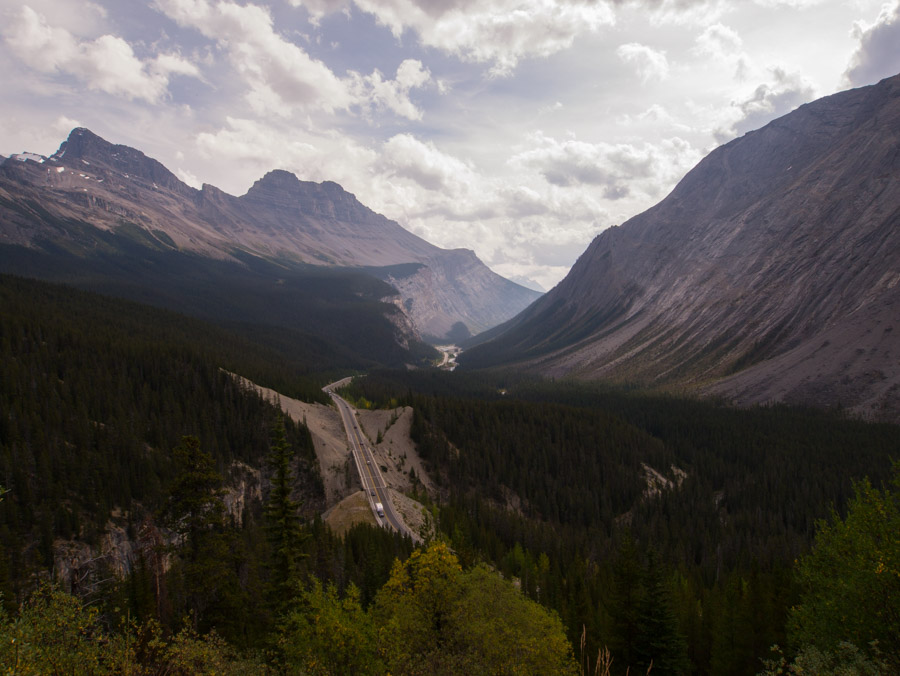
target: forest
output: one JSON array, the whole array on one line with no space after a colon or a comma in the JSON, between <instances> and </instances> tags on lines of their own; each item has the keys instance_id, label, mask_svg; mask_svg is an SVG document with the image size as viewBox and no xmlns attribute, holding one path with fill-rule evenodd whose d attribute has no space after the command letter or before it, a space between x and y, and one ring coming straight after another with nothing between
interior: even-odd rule
<instances>
[{"instance_id":1,"label":"forest","mask_svg":"<svg viewBox=\"0 0 900 676\"><path fill-rule=\"evenodd\" d=\"M624 673L626 665L647 669L652 652L641 646L640 625L656 627L646 636L669 637L674 661L666 667L656 658L653 673L754 674L775 645L800 649L790 630L791 611L803 597L795 562L809 553L819 523L835 514L844 514L864 478L881 487L890 481L893 461L900 459L900 433L896 426L849 420L838 411L806 410L781 406L739 410L718 403L575 382L547 382L510 374L411 372L377 372L353 381L349 394L373 406L411 405L416 413L412 433L442 490L436 502L441 527L463 562L487 561L509 577L520 580L523 592L559 613L575 645L584 631L588 655L609 647L614 658L613 673ZM895 577L889 597L896 624L900 590ZM896 537L883 543L897 554ZM884 625L884 636L896 636Z\"/></svg>"},{"instance_id":2,"label":"forest","mask_svg":"<svg viewBox=\"0 0 900 676\"><path fill-rule=\"evenodd\" d=\"M338 537L323 523L324 493L309 431L229 375L233 372L306 401L326 401L320 389L334 374L317 371L314 357L286 357L267 340L171 312L43 283L0 276L0 665L10 673L583 674L690 674L831 673L888 674L900 670L900 468L899 428L847 419L841 412L774 407L746 410L669 395L485 372L371 371L344 391L361 407L414 407L412 433L438 491L414 495L433 513L439 532L423 545L363 524ZM118 538L120 556L92 557L99 544Z\"/></svg>"}]
</instances>

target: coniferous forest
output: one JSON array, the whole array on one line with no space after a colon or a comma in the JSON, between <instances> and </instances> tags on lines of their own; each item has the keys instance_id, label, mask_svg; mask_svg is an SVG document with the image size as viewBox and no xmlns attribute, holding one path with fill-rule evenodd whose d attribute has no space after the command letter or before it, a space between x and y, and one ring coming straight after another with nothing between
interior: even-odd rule
<instances>
[{"instance_id":1,"label":"coniferous forest","mask_svg":"<svg viewBox=\"0 0 900 676\"><path fill-rule=\"evenodd\" d=\"M429 507L438 526L435 538L415 548L411 540L361 524L338 537L320 520L325 495L309 431L229 375L235 373L302 400L326 402L320 388L332 378L301 354L290 355L248 335L161 310L41 283L4 276L0 281L0 594L0 664L11 673L616 674L896 673L900 668L900 468L900 429L850 420L840 413L779 407L739 410L712 402L569 382L546 382L509 374L380 371L354 380L345 394L363 406L413 407L412 435L438 490L414 496ZM90 560L91 546L115 539L132 557Z\"/></svg>"}]
</instances>

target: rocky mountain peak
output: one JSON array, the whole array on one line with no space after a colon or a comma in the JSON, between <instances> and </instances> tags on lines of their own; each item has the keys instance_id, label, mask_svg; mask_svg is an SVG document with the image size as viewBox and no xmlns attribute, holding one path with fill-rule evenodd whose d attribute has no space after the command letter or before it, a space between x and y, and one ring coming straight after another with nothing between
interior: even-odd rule
<instances>
[{"instance_id":1,"label":"rocky mountain peak","mask_svg":"<svg viewBox=\"0 0 900 676\"><path fill-rule=\"evenodd\" d=\"M0 201L0 241L35 247L61 237L71 242L75 235L59 232L59 222L89 223L101 230L118 231L124 223L144 229L151 241L214 258L244 261L246 252L264 259L340 267L366 267L383 280L394 280L403 297L403 307L422 332L441 337L459 321L475 333L510 318L538 295L491 272L470 250L443 251L360 203L357 197L332 181L317 183L303 180L286 170L269 171L239 198L206 183L197 191L181 182L161 164L137 150L107 142L85 128L74 129L45 168L39 155L5 163L0 173L0 194L12 196L10 202Z\"/></svg>"},{"instance_id":2,"label":"rocky mountain peak","mask_svg":"<svg viewBox=\"0 0 900 676\"><path fill-rule=\"evenodd\" d=\"M289 193L296 192L300 186L300 181L296 175L286 170L280 169L276 169L268 172L254 183L246 195L250 196L262 191L267 193L276 192L284 192Z\"/></svg>"},{"instance_id":3,"label":"rocky mountain peak","mask_svg":"<svg viewBox=\"0 0 900 676\"><path fill-rule=\"evenodd\" d=\"M142 152L130 147L111 143L85 128L78 127L72 130L67 138L52 157L57 162L78 167L78 163L98 169L103 168L129 178L138 178L160 187L164 187L180 193L188 193L192 190L159 162L147 156Z\"/></svg>"},{"instance_id":4,"label":"rocky mountain peak","mask_svg":"<svg viewBox=\"0 0 900 676\"><path fill-rule=\"evenodd\" d=\"M270 208L278 209L291 213L301 213L308 216L322 217L352 223L362 223L370 221L376 214L359 202L353 194L346 191L338 184L332 181L317 183L309 181L302 181L294 174L288 171L279 169L270 171L254 183L241 200L263 204Z\"/></svg>"}]
</instances>

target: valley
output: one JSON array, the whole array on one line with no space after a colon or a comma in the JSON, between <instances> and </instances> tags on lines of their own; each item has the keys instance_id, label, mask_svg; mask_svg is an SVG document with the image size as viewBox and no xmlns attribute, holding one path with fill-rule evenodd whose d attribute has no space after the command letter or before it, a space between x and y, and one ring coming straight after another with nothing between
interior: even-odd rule
<instances>
[{"instance_id":1,"label":"valley","mask_svg":"<svg viewBox=\"0 0 900 676\"><path fill-rule=\"evenodd\" d=\"M900 666L897 530L900 526L900 367L897 338L900 76L817 100L713 150L658 205L597 236L558 286L542 295L496 275L468 249L440 249L366 207L334 181L305 182L289 171L270 170L239 198L210 186L193 189L154 159L77 127L51 157L27 152L2 161L0 180L0 666L14 673L61 673L67 663L72 673L409 674L655 674L896 673Z\"/></svg>"}]
</instances>

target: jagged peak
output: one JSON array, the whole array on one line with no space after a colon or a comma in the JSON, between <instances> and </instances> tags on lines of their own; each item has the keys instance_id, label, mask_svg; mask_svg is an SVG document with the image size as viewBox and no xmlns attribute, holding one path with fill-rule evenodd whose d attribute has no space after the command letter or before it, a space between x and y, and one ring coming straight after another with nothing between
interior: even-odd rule
<instances>
[{"instance_id":1,"label":"jagged peak","mask_svg":"<svg viewBox=\"0 0 900 676\"><path fill-rule=\"evenodd\" d=\"M61 159L68 154L69 157L82 158L86 156L95 156L109 152L115 146L84 127L76 127L69 134L66 140L61 143L58 150L52 157ZM135 153L141 152L129 148Z\"/></svg>"},{"instance_id":2,"label":"jagged peak","mask_svg":"<svg viewBox=\"0 0 900 676\"><path fill-rule=\"evenodd\" d=\"M66 162L77 160L103 165L117 172L133 177L139 177L158 185L181 192L194 191L179 179L160 162L129 146L111 143L84 127L78 127L73 129L51 159Z\"/></svg>"},{"instance_id":3,"label":"jagged peak","mask_svg":"<svg viewBox=\"0 0 900 676\"><path fill-rule=\"evenodd\" d=\"M319 183L301 180L290 171L278 169L270 171L255 182L241 199L253 201L264 201L268 204L290 209L299 209L310 214L315 214L347 221L357 221L378 216L361 203L353 194L348 192L336 182L326 181Z\"/></svg>"},{"instance_id":4,"label":"jagged peak","mask_svg":"<svg viewBox=\"0 0 900 676\"><path fill-rule=\"evenodd\" d=\"M246 194L247 196L251 196L256 193L273 191L282 192L294 192L301 182L296 175L289 171L281 169L275 169L269 171L262 177L255 181Z\"/></svg>"},{"instance_id":5,"label":"jagged peak","mask_svg":"<svg viewBox=\"0 0 900 676\"><path fill-rule=\"evenodd\" d=\"M309 193L321 191L329 195L340 195L355 199L354 195L346 191L340 184L329 180L320 183L300 180L293 172L282 169L275 169L268 172L254 183L248 191L247 195L258 192L269 192L274 191L283 193L294 194L302 192Z\"/></svg>"}]
</instances>

